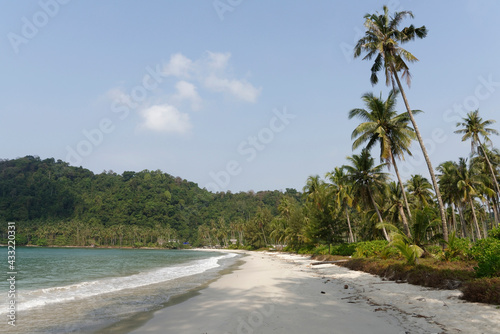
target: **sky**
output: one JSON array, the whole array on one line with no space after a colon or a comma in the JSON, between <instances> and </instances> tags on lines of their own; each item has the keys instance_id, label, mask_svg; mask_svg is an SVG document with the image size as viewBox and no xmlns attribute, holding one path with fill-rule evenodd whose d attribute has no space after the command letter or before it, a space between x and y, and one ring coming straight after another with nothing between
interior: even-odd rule
<instances>
[{"instance_id":1,"label":"sky","mask_svg":"<svg viewBox=\"0 0 500 334\"><path fill-rule=\"evenodd\" d=\"M416 118L434 167L445 161L469 156L471 145L455 133L456 125L467 112L478 108L483 119L496 119L500 108L500 31L496 26L500 9L500 2L464 0L452 1L313 1L201 0L195 1L73 0L3 1L0 17L0 159L13 159L27 155L59 159L98 173L111 170L120 174L126 171L159 170L189 180L211 191L301 190L310 175L323 175L347 162L346 157L360 152L352 150L351 133L360 121L346 117L351 109L364 107L361 96L368 92L387 97L388 89L383 78L373 87L369 81L371 62L353 58L353 45L364 33L364 14L380 11L385 3L392 11L411 10L415 18L403 21L402 25L427 26L428 36L405 45L420 61L411 65L412 83L406 91L411 108L423 110ZM398 164L404 180L415 174L429 175L416 142L411 148L413 155ZM400 98L397 111L406 111ZM498 147L500 138L493 136L492 143ZM378 158L378 148L374 148L373 155Z\"/></svg>"}]
</instances>

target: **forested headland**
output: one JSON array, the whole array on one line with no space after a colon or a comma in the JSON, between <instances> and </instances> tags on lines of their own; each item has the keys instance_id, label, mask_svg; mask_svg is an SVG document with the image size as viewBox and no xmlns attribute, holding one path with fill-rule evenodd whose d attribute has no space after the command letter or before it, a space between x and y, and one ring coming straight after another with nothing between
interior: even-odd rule
<instances>
[{"instance_id":1,"label":"forested headland","mask_svg":"<svg viewBox=\"0 0 500 334\"><path fill-rule=\"evenodd\" d=\"M185 243L197 246L228 246L230 239L237 239L239 244L252 244L256 247L260 246L260 239L264 240L263 232L268 234L269 224L278 214L279 203L285 197L293 201L301 201L301 195L295 190L230 193L226 192L212 193L187 180L173 176L159 170L154 171L144 170L139 172L127 171L121 174L107 171L97 174L85 168L72 166L60 160L44 159L34 156L28 156L16 159L0 161L0 220L2 224L2 239L6 244L8 221L16 222L16 244L75 246L135 246L176 247Z\"/></svg>"}]
</instances>

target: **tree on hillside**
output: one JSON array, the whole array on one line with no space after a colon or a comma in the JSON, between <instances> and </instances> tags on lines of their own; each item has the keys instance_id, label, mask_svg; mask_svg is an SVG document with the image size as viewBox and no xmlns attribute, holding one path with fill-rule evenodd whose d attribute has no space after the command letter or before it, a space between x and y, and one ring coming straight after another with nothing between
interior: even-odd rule
<instances>
[{"instance_id":1,"label":"tree on hillside","mask_svg":"<svg viewBox=\"0 0 500 334\"><path fill-rule=\"evenodd\" d=\"M398 86L403 98L406 108L414 129L427 165L429 170L439 206L443 231L444 239L448 241L448 234L444 206L432 165L416 122L398 74L401 73L402 78L406 80L408 87L411 82L411 77L407 63L419 61L416 57L400 45L414 40L416 37L423 38L427 36L427 30L425 26L417 28L411 25L400 30L398 27L404 18L408 17L413 18L412 11L407 11L395 12L393 16L389 15L388 6L383 6L384 13L366 14L364 23L366 30L364 35L357 43L354 50L354 58L359 57L363 51L366 53L363 60L370 60L375 56L375 60L371 69L371 82L374 86L378 81L378 72L383 69L386 77L386 85Z\"/></svg>"}]
</instances>

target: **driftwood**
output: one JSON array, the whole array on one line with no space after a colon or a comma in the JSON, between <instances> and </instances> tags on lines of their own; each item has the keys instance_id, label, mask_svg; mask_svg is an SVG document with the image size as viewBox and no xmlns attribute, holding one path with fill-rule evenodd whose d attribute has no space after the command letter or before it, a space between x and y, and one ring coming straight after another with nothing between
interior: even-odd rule
<instances>
[{"instance_id":1,"label":"driftwood","mask_svg":"<svg viewBox=\"0 0 500 334\"><path fill-rule=\"evenodd\" d=\"M349 260L337 260L333 261L324 261L311 263L311 265L315 265L328 264L332 264L342 262L346 262Z\"/></svg>"}]
</instances>

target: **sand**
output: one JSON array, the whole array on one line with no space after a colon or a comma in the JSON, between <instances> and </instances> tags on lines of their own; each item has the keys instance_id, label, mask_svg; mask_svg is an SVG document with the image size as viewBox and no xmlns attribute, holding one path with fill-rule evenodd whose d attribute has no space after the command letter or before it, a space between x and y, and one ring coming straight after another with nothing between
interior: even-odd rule
<instances>
[{"instance_id":1,"label":"sand","mask_svg":"<svg viewBox=\"0 0 500 334\"><path fill-rule=\"evenodd\" d=\"M500 333L500 309L490 305L465 302L459 299L460 292L456 290L436 290L407 284L384 281L375 276L329 264L313 266L307 257L287 254L249 252L240 268L213 282L195 296L181 303L157 311L153 318L131 333L137 334L150 333L217 334L264 333L302 333L319 334L324 333L355 334L366 333L380 334L396 333Z\"/></svg>"}]
</instances>

